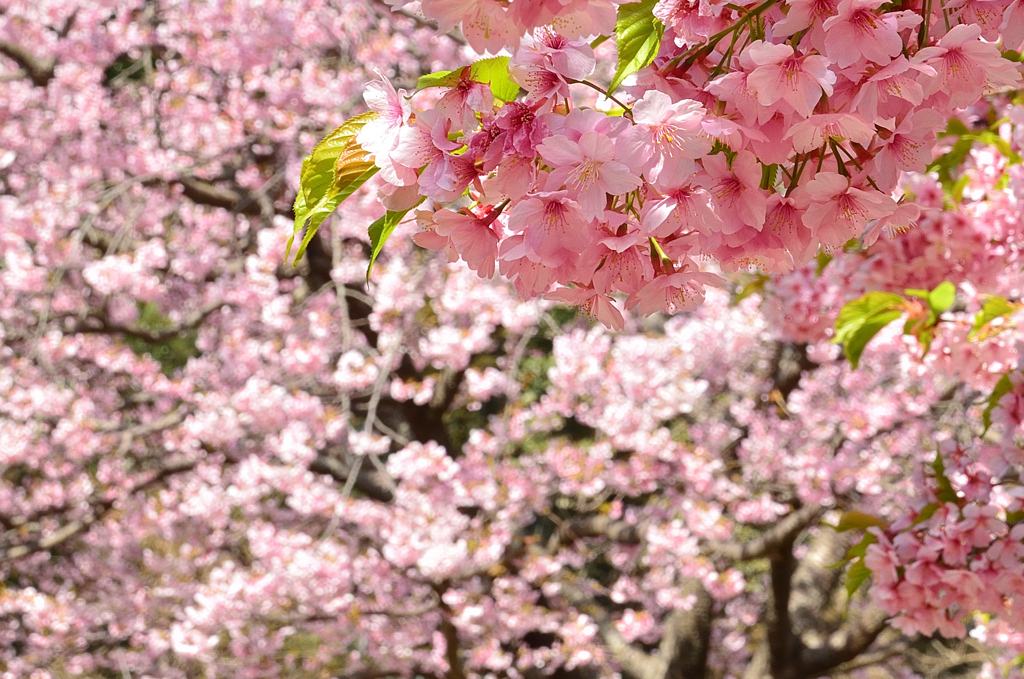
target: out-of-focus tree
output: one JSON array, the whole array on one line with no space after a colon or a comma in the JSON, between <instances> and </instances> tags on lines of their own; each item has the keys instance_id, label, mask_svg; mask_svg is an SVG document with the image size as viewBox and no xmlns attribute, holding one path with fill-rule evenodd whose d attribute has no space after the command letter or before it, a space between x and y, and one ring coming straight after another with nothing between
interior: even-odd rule
<instances>
[{"instance_id":1,"label":"out-of-focus tree","mask_svg":"<svg viewBox=\"0 0 1024 679\"><path fill-rule=\"evenodd\" d=\"M258 2L45 2L0 4L0 580L0 669L5 677L593 677L938 676L961 663L1009 672L1024 643L1019 632L1020 460L1013 429L1019 421L1017 364L1021 175L1004 150L1019 151L1019 105L997 101L998 125L983 106L967 111L944 177L962 167L968 181L945 186L924 175L906 179L923 209L917 229L865 249L822 257L782 278L742 276L689 315L624 320L621 333L611 333L546 300L521 301L514 289L413 246L418 226L399 225L367 286L368 226L382 212L368 191L353 195L311 241L298 268L283 264L303 155L329 130L360 110L363 87L380 73L412 89L418 75L472 59L457 37L438 37L428 22L371 4L268 0ZM897 322L870 340L855 370L829 337L843 303L879 289L893 293L880 308L915 320L904 337ZM857 568L875 573L872 588L846 588ZM985 400L995 389L992 428L980 442ZM963 635L972 636L933 649L921 634ZM956 285L957 303L941 309L944 281Z\"/></svg>"}]
</instances>

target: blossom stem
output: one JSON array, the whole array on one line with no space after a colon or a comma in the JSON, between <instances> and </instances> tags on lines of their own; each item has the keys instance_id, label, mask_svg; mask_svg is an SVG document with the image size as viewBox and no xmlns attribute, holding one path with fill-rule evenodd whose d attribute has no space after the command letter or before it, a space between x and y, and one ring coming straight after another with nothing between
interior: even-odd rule
<instances>
[{"instance_id":1,"label":"blossom stem","mask_svg":"<svg viewBox=\"0 0 1024 679\"><path fill-rule=\"evenodd\" d=\"M581 84L589 87L599 92L607 98L615 103L623 109L625 116L632 120L631 109L614 96L598 85L585 80L579 80L569 79L568 82L572 84Z\"/></svg>"}]
</instances>

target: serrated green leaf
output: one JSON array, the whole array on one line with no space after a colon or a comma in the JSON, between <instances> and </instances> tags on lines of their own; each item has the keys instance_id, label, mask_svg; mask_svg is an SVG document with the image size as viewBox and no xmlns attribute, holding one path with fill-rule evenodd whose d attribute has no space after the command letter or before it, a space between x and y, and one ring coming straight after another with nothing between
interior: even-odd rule
<instances>
[{"instance_id":1,"label":"serrated green leaf","mask_svg":"<svg viewBox=\"0 0 1024 679\"><path fill-rule=\"evenodd\" d=\"M618 54L617 68L609 86L609 93L613 92L626 77L650 64L658 54L665 26L652 13L657 0L642 0L641 2L618 5L615 31Z\"/></svg>"},{"instance_id":2,"label":"serrated green leaf","mask_svg":"<svg viewBox=\"0 0 1024 679\"><path fill-rule=\"evenodd\" d=\"M924 300L928 299L929 291L924 289L905 289L904 292L905 294L919 298Z\"/></svg>"},{"instance_id":3,"label":"serrated green leaf","mask_svg":"<svg viewBox=\"0 0 1024 679\"><path fill-rule=\"evenodd\" d=\"M836 335L833 341L843 343L845 355L855 370L858 365L860 356L869 341L884 327L901 316L905 300L897 294L877 291L872 291L857 299L849 302L841 309L836 322Z\"/></svg>"},{"instance_id":4,"label":"serrated green leaf","mask_svg":"<svg viewBox=\"0 0 1024 679\"><path fill-rule=\"evenodd\" d=\"M851 600L853 596L859 589L871 576L871 572L864 563L863 559L858 559L851 564L847 573L845 586L848 597Z\"/></svg>"},{"instance_id":5,"label":"serrated green leaf","mask_svg":"<svg viewBox=\"0 0 1024 679\"><path fill-rule=\"evenodd\" d=\"M295 264L301 258L320 225L339 205L377 171L369 154L362 149L355 140L356 136L366 123L377 117L376 113L368 112L351 118L322 139L303 161L300 173L300 185L293 207L295 218L293 233L288 242L285 260L291 257L291 248L297 235L303 233L302 241L294 259Z\"/></svg>"},{"instance_id":6,"label":"serrated green leaf","mask_svg":"<svg viewBox=\"0 0 1024 679\"><path fill-rule=\"evenodd\" d=\"M943 313L953 306L955 299L956 289L955 285L948 281L944 281L930 291L927 297L930 309L937 316Z\"/></svg>"},{"instance_id":7,"label":"serrated green leaf","mask_svg":"<svg viewBox=\"0 0 1024 679\"><path fill-rule=\"evenodd\" d=\"M470 77L475 81L489 84L495 98L505 102L513 101L518 97L520 89L518 85L511 80L508 67L510 57L504 56L498 56L477 61L470 65L471 73Z\"/></svg>"},{"instance_id":8,"label":"serrated green leaf","mask_svg":"<svg viewBox=\"0 0 1024 679\"><path fill-rule=\"evenodd\" d=\"M339 191L326 194L316 206L309 210L302 202L303 196L301 190L297 196L294 208L296 218L292 235L289 239L286 248L286 261L288 260L295 236L305 228L301 242L294 259L295 265L301 259L322 222L335 211L338 206L379 170L375 165L370 168Z\"/></svg>"},{"instance_id":9,"label":"serrated green leaf","mask_svg":"<svg viewBox=\"0 0 1024 679\"><path fill-rule=\"evenodd\" d=\"M511 80L508 68L509 56L499 56L480 60L473 63L468 66L450 71L441 71L421 76L417 82L417 90L421 90L434 87L455 87L464 78L489 85L496 99L505 102L513 101L518 97L520 89L518 85Z\"/></svg>"},{"instance_id":10,"label":"serrated green leaf","mask_svg":"<svg viewBox=\"0 0 1024 679\"><path fill-rule=\"evenodd\" d=\"M987 401L987 405L983 412L984 431L987 432L991 425L991 413L1005 394L1009 393L1013 386L1009 378L1009 373L1003 375L995 386Z\"/></svg>"},{"instance_id":11,"label":"serrated green leaf","mask_svg":"<svg viewBox=\"0 0 1024 679\"><path fill-rule=\"evenodd\" d=\"M852 530L865 530L870 527L879 527L885 529L888 523L879 517L858 511L847 511L842 514L835 528L836 532L844 532Z\"/></svg>"},{"instance_id":12,"label":"serrated green leaf","mask_svg":"<svg viewBox=\"0 0 1024 679\"><path fill-rule=\"evenodd\" d=\"M410 210L404 210L398 212L388 211L381 217L373 222L368 228L368 233L371 245L371 255L366 275L367 283L369 281L373 266L377 258L383 249L386 242L397 226Z\"/></svg>"},{"instance_id":13,"label":"serrated green leaf","mask_svg":"<svg viewBox=\"0 0 1024 679\"><path fill-rule=\"evenodd\" d=\"M912 525L917 525L930 519L941 506L937 503L929 503L922 508Z\"/></svg>"},{"instance_id":14,"label":"serrated green leaf","mask_svg":"<svg viewBox=\"0 0 1024 679\"><path fill-rule=\"evenodd\" d=\"M845 561L847 562L854 559L862 558L866 555L867 549L871 544L875 544L877 541L877 537L872 533L866 532L861 540L857 543L848 549Z\"/></svg>"},{"instance_id":15,"label":"serrated green leaf","mask_svg":"<svg viewBox=\"0 0 1024 679\"><path fill-rule=\"evenodd\" d=\"M1012 303L1003 297L993 296L989 296L986 300L981 309L975 316L973 327L968 334L968 339L973 339L981 330L995 319L1009 314L1014 312L1018 309L1018 305Z\"/></svg>"},{"instance_id":16,"label":"serrated green leaf","mask_svg":"<svg viewBox=\"0 0 1024 679\"><path fill-rule=\"evenodd\" d=\"M464 72L467 67L448 71L441 71L428 74L419 77L417 81L417 91L435 87L453 87L457 85L462 78Z\"/></svg>"},{"instance_id":17,"label":"serrated green leaf","mask_svg":"<svg viewBox=\"0 0 1024 679\"><path fill-rule=\"evenodd\" d=\"M948 502L958 504L959 499L948 478L945 474L944 465L941 454L937 453L932 466L938 486L937 499L944 504Z\"/></svg>"}]
</instances>

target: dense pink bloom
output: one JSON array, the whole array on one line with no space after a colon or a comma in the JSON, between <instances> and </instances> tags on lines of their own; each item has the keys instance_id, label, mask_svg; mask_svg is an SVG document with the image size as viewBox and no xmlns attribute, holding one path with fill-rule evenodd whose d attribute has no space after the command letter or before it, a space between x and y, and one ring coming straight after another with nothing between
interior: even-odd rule
<instances>
[{"instance_id":1,"label":"dense pink bloom","mask_svg":"<svg viewBox=\"0 0 1024 679\"><path fill-rule=\"evenodd\" d=\"M826 55L844 69L863 59L882 65L888 64L890 60L900 54L903 48L903 43L898 33L899 27L895 16L888 14L879 15L876 10L883 4L882 0L841 0L837 8L838 14L824 21Z\"/></svg>"},{"instance_id":2,"label":"dense pink bloom","mask_svg":"<svg viewBox=\"0 0 1024 679\"><path fill-rule=\"evenodd\" d=\"M832 96L836 76L828 68L829 60L819 55L799 56L791 46L754 41L746 50L756 68L747 75L746 85L762 106L771 106L782 100L801 116L810 116L823 93Z\"/></svg>"},{"instance_id":3,"label":"dense pink bloom","mask_svg":"<svg viewBox=\"0 0 1024 679\"><path fill-rule=\"evenodd\" d=\"M695 169L693 161L703 156L711 150L712 144L702 125L706 111L700 104L692 100L673 102L670 96L657 90L650 90L633 106L633 118L635 125L627 130L617 141L618 156L637 174L642 174L655 186L668 188L681 186L688 182Z\"/></svg>"},{"instance_id":4,"label":"dense pink bloom","mask_svg":"<svg viewBox=\"0 0 1024 679\"><path fill-rule=\"evenodd\" d=\"M718 275L693 271L682 271L657 276L642 288L628 297L626 304L627 309L637 309L638 313L647 316L662 311L669 313L695 309L704 299L706 286L721 286L722 280Z\"/></svg>"},{"instance_id":5,"label":"dense pink bloom","mask_svg":"<svg viewBox=\"0 0 1024 679\"><path fill-rule=\"evenodd\" d=\"M562 135L556 135L548 138L536 148L538 153L553 169L548 179L547 188L557 190L564 185L569 195L578 201L587 219L594 219L603 214L608 195L621 195L637 189L641 183L640 178L631 173L626 165L615 160L616 153L614 142L605 135L589 131L582 134L577 143Z\"/></svg>"},{"instance_id":6,"label":"dense pink bloom","mask_svg":"<svg viewBox=\"0 0 1024 679\"><path fill-rule=\"evenodd\" d=\"M593 240L594 234L579 204L572 200L566 191L536 193L516 205L509 217L508 228L514 232L522 232L524 239L520 247L502 254L503 259L513 259L525 256L531 261L550 267L557 267L569 261L574 262L586 246Z\"/></svg>"},{"instance_id":7,"label":"dense pink bloom","mask_svg":"<svg viewBox=\"0 0 1024 679\"><path fill-rule=\"evenodd\" d=\"M569 81L584 79L592 73L596 62L593 50L586 41L571 41L548 29L540 29L534 33L536 37L526 36L521 47L509 62L509 72L512 78L526 90L533 99L557 97L564 99L569 97Z\"/></svg>"},{"instance_id":8,"label":"dense pink bloom","mask_svg":"<svg viewBox=\"0 0 1024 679\"><path fill-rule=\"evenodd\" d=\"M805 187L807 205L803 220L825 247L837 248L861 234L870 220L882 218L896 210L896 204L891 198L878 192L854 187L849 178L836 173L820 172Z\"/></svg>"},{"instance_id":9,"label":"dense pink bloom","mask_svg":"<svg viewBox=\"0 0 1024 679\"><path fill-rule=\"evenodd\" d=\"M729 234L738 231L746 226L761 230L765 220L767 195L759 189L761 177L761 167L756 158L749 151L741 151L735 157L730 166L724 154L708 156L702 161L707 176L706 187L715 199L717 207L716 211L722 222L722 233Z\"/></svg>"}]
</instances>

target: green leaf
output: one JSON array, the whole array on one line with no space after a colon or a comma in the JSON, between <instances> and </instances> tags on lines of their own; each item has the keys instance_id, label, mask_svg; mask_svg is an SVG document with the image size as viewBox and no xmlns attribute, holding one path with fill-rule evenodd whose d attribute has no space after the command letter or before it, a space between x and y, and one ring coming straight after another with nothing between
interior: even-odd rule
<instances>
[{"instance_id":1,"label":"green leaf","mask_svg":"<svg viewBox=\"0 0 1024 679\"><path fill-rule=\"evenodd\" d=\"M381 217L373 222L368 228L368 232L372 250L366 276L368 282L375 262L386 242L398 225L410 210L404 210L398 212L388 211Z\"/></svg>"},{"instance_id":2,"label":"green leaf","mask_svg":"<svg viewBox=\"0 0 1024 679\"><path fill-rule=\"evenodd\" d=\"M608 93L613 92L626 77L650 64L658 54L665 26L652 14L657 0L642 0L641 2L619 5L615 31L617 41L618 57L617 68L609 86Z\"/></svg>"},{"instance_id":3,"label":"green leaf","mask_svg":"<svg viewBox=\"0 0 1024 679\"><path fill-rule=\"evenodd\" d=\"M377 172L379 168L372 166L369 170L337 192L331 192L323 196L317 204L308 210L305 205L300 203L303 197L302 192L297 196L294 208L296 219L293 234L289 239L286 248L286 262L296 236L305 226L305 231L293 261L297 264L304 254L310 242L316 234L319 227L326 218L332 214L341 203Z\"/></svg>"},{"instance_id":4,"label":"green leaf","mask_svg":"<svg viewBox=\"0 0 1024 679\"><path fill-rule=\"evenodd\" d=\"M293 233L287 244L286 259L290 258L291 250L296 235L305 231L294 260L297 264L320 225L339 205L377 171L371 155L362 149L354 139L365 124L376 117L377 113L367 112L350 119L321 140L303 161L300 176L300 185L293 207L295 215Z\"/></svg>"},{"instance_id":5,"label":"green leaf","mask_svg":"<svg viewBox=\"0 0 1024 679\"><path fill-rule=\"evenodd\" d=\"M912 525L917 525L930 519L941 506L937 503L929 503L922 508Z\"/></svg>"},{"instance_id":6,"label":"green leaf","mask_svg":"<svg viewBox=\"0 0 1024 679\"><path fill-rule=\"evenodd\" d=\"M835 528L836 532L845 532L851 530L865 530L870 527L879 527L883 529L887 527L887 522L876 516L857 511L847 511L842 514Z\"/></svg>"},{"instance_id":7,"label":"green leaf","mask_svg":"<svg viewBox=\"0 0 1024 679\"><path fill-rule=\"evenodd\" d=\"M954 284L947 281L941 283L928 293L927 301L932 312L937 316L943 313L953 306L955 300L956 288Z\"/></svg>"},{"instance_id":8,"label":"green leaf","mask_svg":"<svg viewBox=\"0 0 1024 679\"><path fill-rule=\"evenodd\" d=\"M858 366L860 357L868 342L884 327L902 315L904 299L895 293L872 291L855 300L850 301L841 309L836 322L836 338L832 341L844 344L844 351L854 370Z\"/></svg>"},{"instance_id":9,"label":"green leaf","mask_svg":"<svg viewBox=\"0 0 1024 679\"><path fill-rule=\"evenodd\" d=\"M462 78L464 72L467 67L462 68L449 71L440 71L420 76L417 82L417 91L435 87L453 87L457 85Z\"/></svg>"},{"instance_id":10,"label":"green leaf","mask_svg":"<svg viewBox=\"0 0 1024 679\"><path fill-rule=\"evenodd\" d=\"M1002 397L1010 391L1013 386L1009 378L1009 373L1003 375L995 386L992 393L988 398L986 407L983 412L984 431L987 432L991 425L991 412L998 404Z\"/></svg>"},{"instance_id":11,"label":"green leaf","mask_svg":"<svg viewBox=\"0 0 1024 679\"><path fill-rule=\"evenodd\" d=\"M520 89L518 85L511 80L508 67L510 57L504 56L499 56L481 60L471 64L471 78L475 81L489 84L495 98L505 102L513 101L518 97Z\"/></svg>"},{"instance_id":12,"label":"green leaf","mask_svg":"<svg viewBox=\"0 0 1024 679\"><path fill-rule=\"evenodd\" d=\"M492 92L497 99L504 102L514 101L518 96L520 89L518 85L511 80L508 68L509 56L500 56L480 60L468 66L449 71L441 71L421 76L417 82L417 90L421 90L434 87L456 87L463 78L489 85Z\"/></svg>"},{"instance_id":13,"label":"green leaf","mask_svg":"<svg viewBox=\"0 0 1024 679\"><path fill-rule=\"evenodd\" d=\"M993 296L989 296L986 300L981 309L976 315L972 329L968 334L968 339L973 339L981 330L995 319L1009 314L1014 312L1018 309L1018 305L1012 303L1003 297Z\"/></svg>"},{"instance_id":14,"label":"green leaf","mask_svg":"<svg viewBox=\"0 0 1024 679\"><path fill-rule=\"evenodd\" d=\"M852 599L853 596L859 589L871 576L871 572L864 563L863 559L858 559L851 564L847 574L845 585L848 599Z\"/></svg>"},{"instance_id":15,"label":"green leaf","mask_svg":"<svg viewBox=\"0 0 1024 679\"><path fill-rule=\"evenodd\" d=\"M872 533L866 532L861 540L856 544L850 547L846 556L846 561L865 557L869 545L877 543L877 537Z\"/></svg>"},{"instance_id":16,"label":"green leaf","mask_svg":"<svg viewBox=\"0 0 1024 679\"><path fill-rule=\"evenodd\" d=\"M955 504L959 504L959 499L949 480L944 471L944 463L942 459L941 454L937 453L932 466L938 486L938 491L937 496L938 500L944 503L950 502Z\"/></svg>"}]
</instances>

